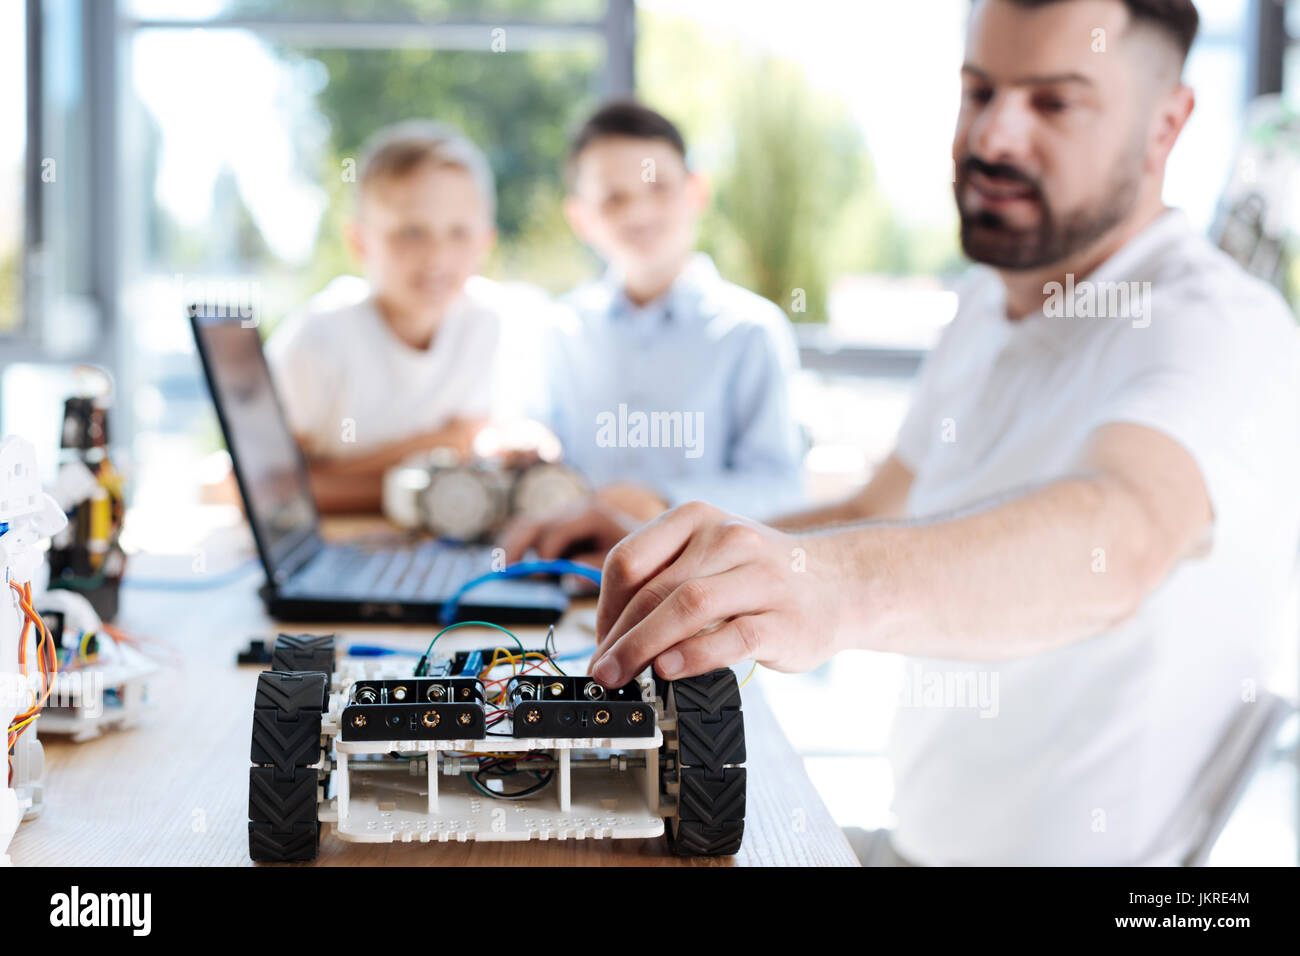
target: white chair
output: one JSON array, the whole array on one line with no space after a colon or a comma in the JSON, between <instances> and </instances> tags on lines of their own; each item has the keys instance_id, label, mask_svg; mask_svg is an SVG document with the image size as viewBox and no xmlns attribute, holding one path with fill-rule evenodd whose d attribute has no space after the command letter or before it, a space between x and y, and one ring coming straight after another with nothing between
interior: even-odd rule
<instances>
[{"instance_id":1,"label":"white chair","mask_svg":"<svg viewBox=\"0 0 1300 956\"><path fill-rule=\"evenodd\" d=\"M1254 774L1271 750L1280 726L1296 709L1291 701L1264 690L1254 702L1243 703L1196 780L1181 809L1170 825L1170 832L1181 835L1186 847L1179 862L1185 866L1203 866L1232 813Z\"/></svg>"}]
</instances>

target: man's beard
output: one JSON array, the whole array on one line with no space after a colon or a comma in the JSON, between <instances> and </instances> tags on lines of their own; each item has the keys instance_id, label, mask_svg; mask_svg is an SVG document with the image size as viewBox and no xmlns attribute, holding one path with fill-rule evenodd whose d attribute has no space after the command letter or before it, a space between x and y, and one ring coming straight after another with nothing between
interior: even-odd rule
<instances>
[{"instance_id":1,"label":"man's beard","mask_svg":"<svg viewBox=\"0 0 1300 956\"><path fill-rule=\"evenodd\" d=\"M954 186L961 226L960 235L963 250L972 260L1007 270L1031 270L1057 263L1088 247L1126 218L1137 204L1140 162L1126 154L1116 163L1109 180L1099 199L1084 208L1059 216L1053 212L1037 182L1015 167L1005 164L988 164L971 155L959 165ZM989 177L1027 184L1034 189L1033 201L1038 204L1041 213L1038 225L1023 230L1008 226L1000 213L993 211L967 213L961 202L971 171L977 171Z\"/></svg>"}]
</instances>

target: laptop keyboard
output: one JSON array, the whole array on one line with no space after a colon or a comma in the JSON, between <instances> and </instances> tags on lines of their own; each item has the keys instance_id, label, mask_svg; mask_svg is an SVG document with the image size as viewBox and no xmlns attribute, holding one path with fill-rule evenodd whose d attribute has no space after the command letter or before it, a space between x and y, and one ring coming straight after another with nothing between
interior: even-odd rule
<instances>
[{"instance_id":1,"label":"laptop keyboard","mask_svg":"<svg viewBox=\"0 0 1300 956\"><path fill-rule=\"evenodd\" d=\"M464 582L491 570L491 548L450 546L431 539L413 548L396 550L374 550L348 545L330 545L321 550L291 582L285 593L326 596L341 600L396 601L405 600L442 601Z\"/></svg>"}]
</instances>

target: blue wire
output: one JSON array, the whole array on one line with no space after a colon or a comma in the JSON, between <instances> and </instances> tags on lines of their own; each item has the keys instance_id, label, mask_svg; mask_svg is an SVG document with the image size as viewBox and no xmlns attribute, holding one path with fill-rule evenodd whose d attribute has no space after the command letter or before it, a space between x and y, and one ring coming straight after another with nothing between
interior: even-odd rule
<instances>
[{"instance_id":1,"label":"blue wire","mask_svg":"<svg viewBox=\"0 0 1300 956\"><path fill-rule=\"evenodd\" d=\"M185 578L136 578L128 576L122 579L122 586L126 587L150 590L165 590L186 591L212 589L222 587L240 579L256 566L260 566L260 559L253 555L227 571L210 577L189 579Z\"/></svg>"},{"instance_id":2,"label":"blue wire","mask_svg":"<svg viewBox=\"0 0 1300 956\"><path fill-rule=\"evenodd\" d=\"M373 657L397 655L406 656L419 656L421 651L404 648L397 648L374 645L357 644L350 646L347 650L348 656L361 657ZM552 660L568 660L589 657L596 647L594 645L585 649L561 655L552 656Z\"/></svg>"},{"instance_id":3,"label":"blue wire","mask_svg":"<svg viewBox=\"0 0 1300 956\"><path fill-rule=\"evenodd\" d=\"M599 586L601 582L601 573L598 569L570 560L560 559L547 561L527 561L508 566L500 571L493 571L470 580L458 588L444 603L440 613L440 619L443 624L449 624L454 620L462 597L469 591L486 582L543 574L561 575L573 574L586 578Z\"/></svg>"}]
</instances>

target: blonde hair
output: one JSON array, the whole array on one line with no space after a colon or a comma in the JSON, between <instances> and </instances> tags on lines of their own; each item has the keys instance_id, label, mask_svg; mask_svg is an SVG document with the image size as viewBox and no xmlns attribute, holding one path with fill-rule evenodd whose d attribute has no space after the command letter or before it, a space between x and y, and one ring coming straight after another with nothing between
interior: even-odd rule
<instances>
[{"instance_id":1,"label":"blonde hair","mask_svg":"<svg viewBox=\"0 0 1300 956\"><path fill-rule=\"evenodd\" d=\"M496 199L493 173L482 151L460 131L446 124L428 121L412 120L388 126L374 133L362 147L359 169L359 189L364 192L367 186L381 180L399 178L426 163L439 167L461 168L472 178L484 201L490 222L495 219Z\"/></svg>"}]
</instances>

